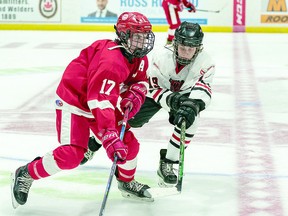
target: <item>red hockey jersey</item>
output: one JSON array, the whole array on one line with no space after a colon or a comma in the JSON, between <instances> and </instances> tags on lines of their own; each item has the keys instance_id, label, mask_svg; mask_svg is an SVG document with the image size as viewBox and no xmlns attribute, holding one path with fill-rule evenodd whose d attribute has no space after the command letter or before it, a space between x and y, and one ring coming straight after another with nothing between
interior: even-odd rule
<instances>
[{"instance_id":1,"label":"red hockey jersey","mask_svg":"<svg viewBox=\"0 0 288 216\"><path fill-rule=\"evenodd\" d=\"M81 51L80 55L69 64L65 70L56 92L60 103L57 104L57 99L56 101L57 109L65 109L75 114L85 116L89 118L95 118L97 125L97 131L100 135L106 128L115 128L116 126L115 112L118 100L120 95L123 91L120 89L126 89L131 85L139 82L143 83L148 87L146 71L148 67L148 61L146 56L142 58L134 58L131 64L122 53L118 45L113 40L99 40Z\"/></svg>"},{"instance_id":2,"label":"red hockey jersey","mask_svg":"<svg viewBox=\"0 0 288 216\"><path fill-rule=\"evenodd\" d=\"M171 4L176 5L178 5L182 3L185 5L187 4L188 0L163 0L166 1Z\"/></svg>"},{"instance_id":3,"label":"red hockey jersey","mask_svg":"<svg viewBox=\"0 0 288 216\"><path fill-rule=\"evenodd\" d=\"M163 0L163 4L167 4L166 5L168 4L166 3L174 5L175 8L179 11L183 11L184 8L188 6L186 5L190 2L187 0ZM164 6L164 11L165 9L167 10Z\"/></svg>"}]
</instances>

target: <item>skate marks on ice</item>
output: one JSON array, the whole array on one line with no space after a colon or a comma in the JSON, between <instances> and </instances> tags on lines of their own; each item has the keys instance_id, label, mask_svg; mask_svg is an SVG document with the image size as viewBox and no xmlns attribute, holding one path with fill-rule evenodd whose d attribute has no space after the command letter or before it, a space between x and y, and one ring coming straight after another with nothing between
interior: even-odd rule
<instances>
[{"instance_id":1,"label":"skate marks on ice","mask_svg":"<svg viewBox=\"0 0 288 216\"><path fill-rule=\"evenodd\" d=\"M0 214L2 216L19 215L40 216L56 216L65 215L76 216L81 215L90 216L99 214L100 209L109 173L109 169L90 169L80 168L71 172L65 172L55 176L39 181L34 181L30 191L27 203L23 206L19 206L15 211L11 205L10 186L10 171L0 171L0 177L1 181L0 188L1 199ZM131 216L137 214L137 216L158 215L176 216L177 215L185 216L196 215L211 215L218 211L217 215L238 215L231 209L223 208L223 206L235 206L236 184L234 177L221 176L193 175L186 173L183 184L183 190L181 194L175 195L159 193L159 190L154 202L146 202L123 198L117 187L117 182L114 178L111 188L105 210L105 215ZM157 177L156 172L151 172L139 171L136 180L150 185L154 193L157 188Z\"/></svg>"}]
</instances>

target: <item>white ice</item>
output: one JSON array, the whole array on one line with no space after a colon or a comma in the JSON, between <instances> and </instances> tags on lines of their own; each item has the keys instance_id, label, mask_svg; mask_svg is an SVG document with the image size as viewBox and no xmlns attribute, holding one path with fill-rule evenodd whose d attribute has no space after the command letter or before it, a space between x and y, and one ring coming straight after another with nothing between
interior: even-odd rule
<instances>
[{"instance_id":1,"label":"white ice","mask_svg":"<svg viewBox=\"0 0 288 216\"><path fill-rule=\"evenodd\" d=\"M288 62L287 58L288 38L286 34L219 33L205 33L204 49L208 51L216 62L216 72L213 88L213 99L211 104L201 115L201 122L198 131L185 154L185 172L182 194L156 198L154 203L134 201L123 198L117 188L116 180L114 179L105 210L105 215L130 216L181 216L288 216L288 102L287 98L288 86ZM14 210L11 205L10 190L10 172L58 146L55 130L55 119L53 101L55 89L64 69L70 61L78 55L81 49L98 39L107 38L114 38L114 33L85 32L11 31L0 31L0 191L0 215L59 216L57 215L82 216L98 215L111 166L104 150L100 149L92 161L71 171L66 171L51 177L34 182L26 204ZM166 147L173 127L168 123L166 112L160 112L151 122L140 129L134 130L141 144L136 179L157 188L157 170L159 158L159 150ZM156 33L156 41L155 50L164 45L166 33Z\"/></svg>"}]
</instances>

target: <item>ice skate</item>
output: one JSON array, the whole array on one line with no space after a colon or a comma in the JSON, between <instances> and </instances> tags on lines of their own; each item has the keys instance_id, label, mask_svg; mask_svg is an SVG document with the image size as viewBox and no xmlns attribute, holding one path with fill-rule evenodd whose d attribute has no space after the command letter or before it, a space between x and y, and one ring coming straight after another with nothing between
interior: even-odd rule
<instances>
[{"instance_id":1,"label":"ice skate","mask_svg":"<svg viewBox=\"0 0 288 216\"><path fill-rule=\"evenodd\" d=\"M129 181L131 182L127 182L119 181L118 179L118 188L121 192L123 197L128 198L145 201L152 202L154 201L154 199L147 189L151 188L148 185L142 184L138 182L135 180Z\"/></svg>"},{"instance_id":2,"label":"ice skate","mask_svg":"<svg viewBox=\"0 0 288 216\"><path fill-rule=\"evenodd\" d=\"M20 167L13 173L11 173L11 188L12 204L14 209L16 209L19 205L23 205L26 203L28 196L29 190L32 184L33 180L28 171L27 165Z\"/></svg>"},{"instance_id":3,"label":"ice skate","mask_svg":"<svg viewBox=\"0 0 288 216\"><path fill-rule=\"evenodd\" d=\"M173 164L177 162L173 162L166 159L166 154L167 150L165 149L161 149L160 152L160 158L159 167L157 171L158 177L159 175L159 180L158 185L161 187L172 187L176 185L177 183L177 177L174 172L173 169Z\"/></svg>"}]
</instances>

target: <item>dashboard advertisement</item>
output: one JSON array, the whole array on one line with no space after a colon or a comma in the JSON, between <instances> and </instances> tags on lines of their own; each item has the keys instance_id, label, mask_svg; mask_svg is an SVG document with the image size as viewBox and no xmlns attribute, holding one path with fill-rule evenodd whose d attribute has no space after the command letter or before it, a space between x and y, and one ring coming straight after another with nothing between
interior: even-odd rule
<instances>
[{"instance_id":1,"label":"dashboard advertisement","mask_svg":"<svg viewBox=\"0 0 288 216\"><path fill-rule=\"evenodd\" d=\"M147 16L154 27L161 29L167 30L167 22L162 4L162 0L0 0L0 29L14 29L20 27L25 29L25 25L29 28L34 25L33 29L42 28L51 30L65 28L65 30L99 30L112 29L120 14L127 11L134 11L142 13ZM183 7L183 10L179 11L179 18L183 21L195 22L212 31L225 31L238 32L253 31L253 29L265 28L269 27L281 32L284 28L288 33L288 23L287 0L263 0L259 1L237 0L187 0L195 6L196 13L189 12L187 8Z\"/></svg>"}]
</instances>

